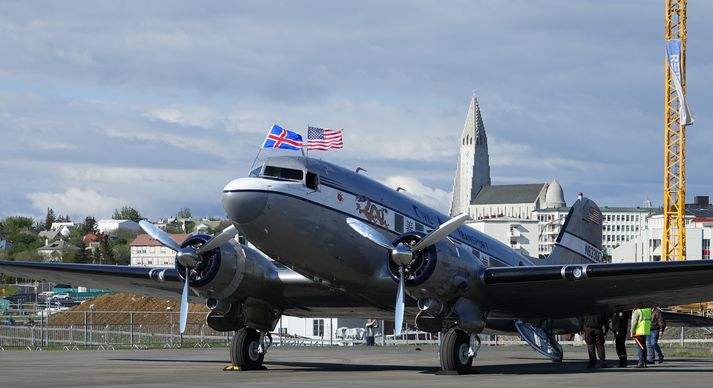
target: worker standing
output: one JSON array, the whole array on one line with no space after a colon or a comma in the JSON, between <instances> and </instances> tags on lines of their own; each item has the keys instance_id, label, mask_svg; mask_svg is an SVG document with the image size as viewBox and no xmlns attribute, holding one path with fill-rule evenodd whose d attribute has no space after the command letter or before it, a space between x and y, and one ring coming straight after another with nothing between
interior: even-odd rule
<instances>
[{"instance_id":1,"label":"worker standing","mask_svg":"<svg viewBox=\"0 0 713 388\"><path fill-rule=\"evenodd\" d=\"M651 321L651 308L642 308L638 306L632 313L631 324L631 333L630 333L636 344L638 354L639 358L638 363L635 368L647 368L647 350L646 346L648 337L650 333Z\"/></svg>"},{"instance_id":2,"label":"worker standing","mask_svg":"<svg viewBox=\"0 0 713 388\"><path fill-rule=\"evenodd\" d=\"M658 362L662 364L664 357L662 352L658 343L659 339L663 334L666 327L666 322L662 310L658 307L654 307L652 310L650 334L648 340L648 363L654 364L655 356L658 356Z\"/></svg>"},{"instance_id":3,"label":"worker standing","mask_svg":"<svg viewBox=\"0 0 713 388\"><path fill-rule=\"evenodd\" d=\"M611 329L614 334L616 350L619 360L618 366L623 368L627 367L627 353L625 344L629 331L629 321L631 312L615 312L611 319Z\"/></svg>"},{"instance_id":4,"label":"worker standing","mask_svg":"<svg viewBox=\"0 0 713 388\"><path fill-rule=\"evenodd\" d=\"M587 368L595 368L598 353L602 369L607 367L604 344L605 342L605 336L609 328L607 317L603 314L591 314L580 317L580 328L581 332L584 336L585 341L587 345L589 360Z\"/></svg>"}]
</instances>

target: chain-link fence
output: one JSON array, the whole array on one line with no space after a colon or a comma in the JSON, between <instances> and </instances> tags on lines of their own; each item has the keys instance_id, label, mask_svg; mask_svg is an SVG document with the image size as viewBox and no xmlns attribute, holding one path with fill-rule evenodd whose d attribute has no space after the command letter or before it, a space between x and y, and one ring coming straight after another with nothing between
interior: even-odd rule
<instances>
[{"instance_id":1,"label":"chain-link fence","mask_svg":"<svg viewBox=\"0 0 713 388\"><path fill-rule=\"evenodd\" d=\"M68 350L89 349L111 350L120 348L125 349L169 348L178 347L205 347L226 346L230 343L233 332L217 332L205 324L205 313L189 313L188 322L184 334L179 333L178 312L160 312L138 311L134 312L88 311L65 311L48 317L41 315L18 317L17 321L4 320L0 325L0 350L18 349L37 350L52 348ZM669 327L660 340L661 344L710 346L713 342L713 328L691 328ZM322 346L331 345L352 346L365 344L364 340L349 339L345 340L334 337L316 339L283 334L271 333L273 346ZM411 330L406 330L400 336L388 335L384 337L377 335L374 342L378 345L438 344L438 335ZM520 345L526 344L516 336L480 335L483 345L497 346ZM584 343L577 337L557 336L562 345L580 346ZM613 343L612 335L607 341Z\"/></svg>"},{"instance_id":2,"label":"chain-link fence","mask_svg":"<svg viewBox=\"0 0 713 388\"><path fill-rule=\"evenodd\" d=\"M17 347L31 350L52 347L58 347L67 350L82 348L112 349L117 347L138 349L183 346L206 347L217 345L224 345L230 342L231 333L217 332L204 324L188 323L184 334L180 333L177 319L173 321L173 314L144 312L63 312L61 319L46 318L41 316L36 320L0 325L0 348ZM126 323L103 323L108 321L107 315L112 316L114 322L117 315L125 315ZM204 319L205 313L196 314L188 313L193 320ZM162 323L167 314L172 318ZM56 323L52 321L64 321L69 323Z\"/></svg>"}]
</instances>

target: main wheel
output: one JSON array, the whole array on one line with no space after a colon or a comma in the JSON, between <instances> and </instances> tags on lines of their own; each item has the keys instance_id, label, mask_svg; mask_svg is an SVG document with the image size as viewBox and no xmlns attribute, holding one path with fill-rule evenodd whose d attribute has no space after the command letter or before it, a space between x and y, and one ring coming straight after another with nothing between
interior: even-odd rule
<instances>
[{"instance_id":1,"label":"main wheel","mask_svg":"<svg viewBox=\"0 0 713 388\"><path fill-rule=\"evenodd\" d=\"M231 342L230 353L232 365L240 367L243 370L248 370L257 369L262 365L264 357L264 352L262 353L258 352L260 337L260 335L257 330L246 328L242 328L236 332Z\"/></svg>"},{"instance_id":2,"label":"main wheel","mask_svg":"<svg viewBox=\"0 0 713 388\"><path fill-rule=\"evenodd\" d=\"M440 347L440 362L443 371L454 371L460 373L468 372L472 365L473 357L469 355L470 345L470 335L463 331L456 329L452 329L445 333L442 339Z\"/></svg>"}]
</instances>

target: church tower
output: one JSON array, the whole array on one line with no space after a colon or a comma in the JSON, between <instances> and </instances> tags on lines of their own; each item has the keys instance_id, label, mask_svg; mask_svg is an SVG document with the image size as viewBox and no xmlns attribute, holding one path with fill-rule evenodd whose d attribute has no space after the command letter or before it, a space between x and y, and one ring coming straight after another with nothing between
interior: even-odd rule
<instances>
[{"instance_id":1,"label":"church tower","mask_svg":"<svg viewBox=\"0 0 713 388\"><path fill-rule=\"evenodd\" d=\"M476 95L472 95L460 143L460 150L454 182L452 202L450 208L450 217L463 213L469 213L469 205L483 187L491 185L487 139Z\"/></svg>"}]
</instances>

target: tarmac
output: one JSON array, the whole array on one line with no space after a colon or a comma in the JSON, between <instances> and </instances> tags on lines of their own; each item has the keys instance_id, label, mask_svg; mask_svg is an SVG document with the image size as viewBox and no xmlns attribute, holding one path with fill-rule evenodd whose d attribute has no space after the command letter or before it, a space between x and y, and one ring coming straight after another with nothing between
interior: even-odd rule
<instances>
[{"instance_id":1,"label":"tarmac","mask_svg":"<svg viewBox=\"0 0 713 388\"><path fill-rule=\"evenodd\" d=\"M394 388L439 387L604 387L713 387L713 358L667 358L663 364L652 365L647 369L617 368L595 369L586 369L586 354L583 348L565 348L565 360L561 363L550 362L524 346L483 347L475 360L473 372L466 375L445 376L436 374L439 368L436 346L427 345L419 347L299 347L271 348L265 359L266 370L230 372L222 370L229 365L227 348L99 351L0 351L0 387L124 387L128 386L159 387L202 386L216 387L242 385L253 387L371 387L386 386Z\"/></svg>"}]
</instances>

